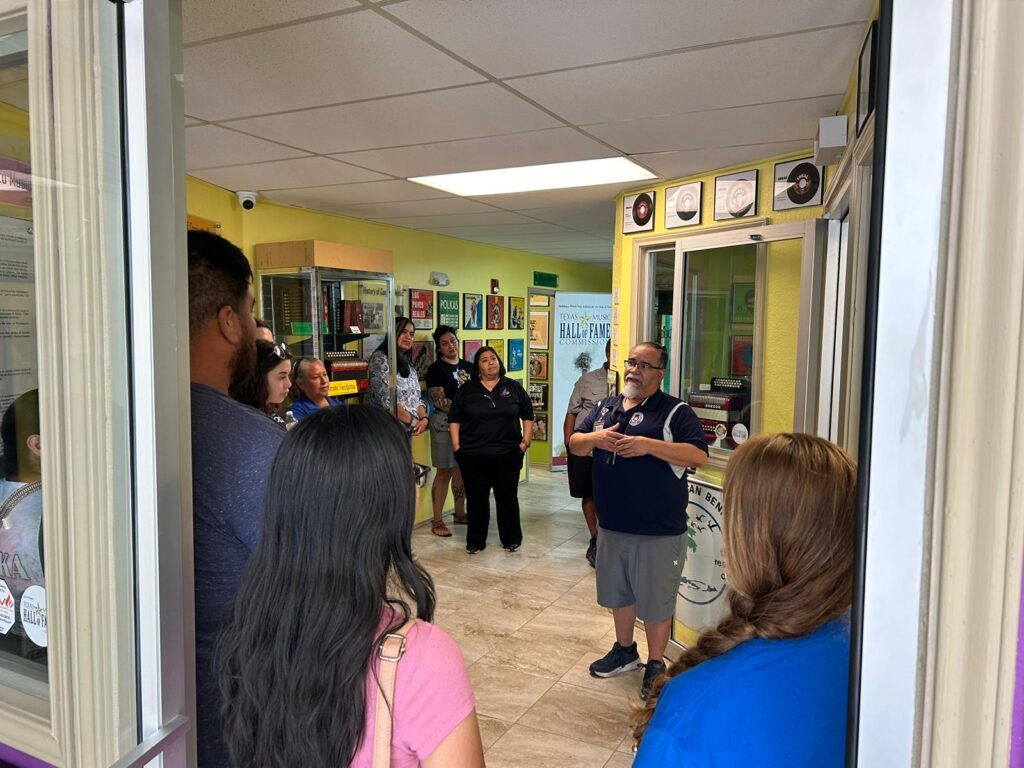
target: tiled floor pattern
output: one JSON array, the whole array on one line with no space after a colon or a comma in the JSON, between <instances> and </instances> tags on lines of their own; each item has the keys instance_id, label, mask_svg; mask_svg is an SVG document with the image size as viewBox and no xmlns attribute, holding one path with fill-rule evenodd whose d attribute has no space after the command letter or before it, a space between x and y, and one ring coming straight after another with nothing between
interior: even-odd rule
<instances>
[{"instance_id":1,"label":"tiled floor pattern","mask_svg":"<svg viewBox=\"0 0 1024 768\"><path fill-rule=\"evenodd\" d=\"M583 558L590 538L577 500L569 498L565 475L534 468L529 482L520 486L524 543L519 553L506 553L499 544L493 515L488 548L473 557L465 552L465 527L451 525L453 538L443 539L431 535L429 526L418 527L414 534L414 552L434 578L438 596L436 623L453 637L463 651L475 691L488 768L627 768L632 764L631 741L627 736L628 700L637 701L642 671L604 680L590 677L588 665L608 651L615 639L611 615L596 604L594 572ZM643 660L647 657L641 632L637 636Z\"/></svg>"}]
</instances>

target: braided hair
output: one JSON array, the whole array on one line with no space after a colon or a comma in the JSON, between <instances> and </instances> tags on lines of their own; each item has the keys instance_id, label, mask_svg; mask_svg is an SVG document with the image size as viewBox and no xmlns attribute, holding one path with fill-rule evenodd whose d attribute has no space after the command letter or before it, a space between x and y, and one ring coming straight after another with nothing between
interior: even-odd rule
<instances>
[{"instance_id":1,"label":"braided hair","mask_svg":"<svg viewBox=\"0 0 1024 768\"><path fill-rule=\"evenodd\" d=\"M723 531L728 577L727 600L728 612L714 627L706 629L655 684L645 707L633 709L634 737L639 744L653 714L659 694L667 680L758 636L763 639L783 639L804 636L847 612L851 603L854 549L856 465L844 451L829 441L807 434L757 435L735 451L726 470Z\"/></svg>"}]
</instances>

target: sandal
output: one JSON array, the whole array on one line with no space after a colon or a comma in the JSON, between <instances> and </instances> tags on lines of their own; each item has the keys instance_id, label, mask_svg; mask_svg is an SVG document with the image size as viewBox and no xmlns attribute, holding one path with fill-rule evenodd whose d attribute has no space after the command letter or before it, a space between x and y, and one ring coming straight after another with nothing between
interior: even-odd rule
<instances>
[{"instance_id":1,"label":"sandal","mask_svg":"<svg viewBox=\"0 0 1024 768\"><path fill-rule=\"evenodd\" d=\"M459 525L468 525L468 516L466 515L459 517L453 515L453 523Z\"/></svg>"},{"instance_id":2,"label":"sandal","mask_svg":"<svg viewBox=\"0 0 1024 768\"><path fill-rule=\"evenodd\" d=\"M452 533L448 528L443 521L433 523L431 531L435 536L444 537L451 537Z\"/></svg>"}]
</instances>

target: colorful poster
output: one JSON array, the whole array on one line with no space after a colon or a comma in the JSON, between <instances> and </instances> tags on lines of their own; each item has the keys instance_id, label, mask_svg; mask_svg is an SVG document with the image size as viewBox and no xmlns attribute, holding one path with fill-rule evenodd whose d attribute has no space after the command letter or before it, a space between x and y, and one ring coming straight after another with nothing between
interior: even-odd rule
<instances>
[{"instance_id":1,"label":"colorful poster","mask_svg":"<svg viewBox=\"0 0 1024 768\"><path fill-rule=\"evenodd\" d=\"M482 340L476 339L478 340L463 340L463 358L473 364L475 353L484 345Z\"/></svg>"},{"instance_id":2,"label":"colorful poster","mask_svg":"<svg viewBox=\"0 0 1024 768\"><path fill-rule=\"evenodd\" d=\"M4 414L12 401L25 392L38 387L38 371L34 257L32 223L21 219L0 217L0 417Z\"/></svg>"},{"instance_id":3,"label":"colorful poster","mask_svg":"<svg viewBox=\"0 0 1024 768\"><path fill-rule=\"evenodd\" d=\"M414 341L411 353L411 361L420 381L426 380L427 369L436 360L436 348L434 342L432 341Z\"/></svg>"},{"instance_id":4,"label":"colorful poster","mask_svg":"<svg viewBox=\"0 0 1024 768\"><path fill-rule=\"evenodd\" d=\"M509 339L508 352L509 357L507 363L507 370L511 372L514 371L522 371L524 367L524 339Z\"/></svg>"},{"instance_id":5,"label":"colorful poster","mask_svg":"<svg viewBox=\"0 0 1024 768\"><path fill-rule=\"evenodd\" d=\"M486 345L492 347L495 351L500 361L505 364L507 370L507 363L505 357L505 343L504 339L487 339Z\"/></svg>"},{"instance_id":6,"label":"colorful poster","mask_svg":"<svg viewBox=\"0 0 1024 768\"><path fill-rule=\"evenodd\" d=\"M693 643L702 629L714 625L726 610L726 602L723 598L726 585L726 566L722 543L722 526L723 495L720 487L691 479L689 483L689 502L687 506L687 538L686 557L678 589L672 632L673 639L682 644L688 645Z\"/></svg>"},{"instance_id":7,"label":"colorful poster","mask_svg":"<svg viewBox=\"0 0 1024 768\"><path fill-rule=\"evenodd\" d=\"M549 356L547 352L531 352L529 358L529 375L531 379L546 380L549 378L548 370Z\"/></svg>"},{"instance_id":8,"label":"colorful poster","mask_svg":"<svg viewBox=\"0 0 1024 768\"><path fill-rule=\"evenodd\" d=\"M438 325L448 325L457 330L459 326L460 311L459 306L460 297L458 292L448 292L438 291L437 297L438 303Z\"/></svg>"},{"instance_id":9,"label":"colorful poster","mask_svg":"<svg viewBox=\"0 0 1024 768\"><path fill-rule=\"evenodd\" d=\"M540 412L535 412L534 417L534 429L533 440L543 442L548 441L548 414Z\"/></svg>"},{"instance_id":10,"label":"colorful poster","mask_svg":"<svg viewBox=\"0 0 1024 768\"><path fill-rule=\"evenodd\" d=\"M428 330L433 328L434 312L434 299L433 290L409 289L410 319L416 329Z\"/></svg>"},{"instance_id":11,"label":"colorful poster","mask_svg":"<svg viewBox=\"0 0 1024 768\"><path fill-rule=\"evenodd\" d=\"M463 293L463 310L464 328L468 330L479 330L483 328L483 298L482 294L467 293Z\"/></svg>"},{"instance_id":12,"label":"colorful poster","mask_svg":"<svg viewBox=\"0 0 1024 768\"><path fill-rule=\"evenodd\" d=\"M529 349L549 349L549 315L548 311L530 311L530 332Z\"/></svg>"},{"instance_id":13,"label":"colorful poster","mask_svg":"<svg viewBox=\"0 0 1024 768\"><path fill-rule=\"evenodd\" d=\"M504 297L500 295L488 295L487 300L487 330L500 330L504 329Z\"/></svg>"},{"instance_id":14,"label":"colorful poster","mask_svg":"<svg viewBox=\"0 0 1024 768\"><path fill-rule=\"evenodd\" d=\"M587 372L601 367L605 362L605 346L611 336L611 295L607 293L560 293L556 294L552 320L552 349L550 362L552 383L552 398L549 410L551 422L559 426L563 423L572 391L580 376ZM564 468L566 460L566 449L561 429L557 429L551 434L552 468Z\"/></svg>"},{"instance_id":15,"label":"colorful poster","mask_svg":"<svg viewBox=\"0 0 1024 768\"><path fill-rule=\"evenodd\" d=\"M509 330L525 330L525 300L521 297L509 297L509 313L508 326Z\"/></svg>"}]
</instances>

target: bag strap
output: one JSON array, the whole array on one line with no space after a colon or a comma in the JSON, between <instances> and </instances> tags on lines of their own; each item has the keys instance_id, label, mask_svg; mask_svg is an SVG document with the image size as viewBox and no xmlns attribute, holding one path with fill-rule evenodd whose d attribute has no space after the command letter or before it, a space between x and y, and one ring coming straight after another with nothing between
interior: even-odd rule
<instances>
[{"instance_id":1,"label":"bag strap","mask_svg":"<svg viewBox=\"0 0 1024 768\"><path fill-rule=\"evenodd\" d=\"M406 647L407 633L418 619L412 618L396 631L385 635L378 646L378 654L380 658L373 753L373 768L390 768L392 732L392 708L398 663L404 654Z\"/></svg>"}]
</instances>

